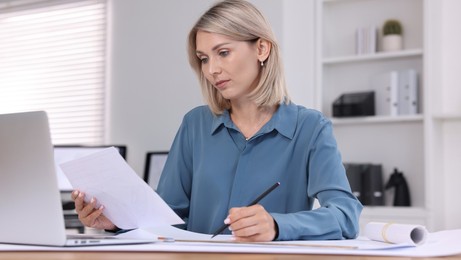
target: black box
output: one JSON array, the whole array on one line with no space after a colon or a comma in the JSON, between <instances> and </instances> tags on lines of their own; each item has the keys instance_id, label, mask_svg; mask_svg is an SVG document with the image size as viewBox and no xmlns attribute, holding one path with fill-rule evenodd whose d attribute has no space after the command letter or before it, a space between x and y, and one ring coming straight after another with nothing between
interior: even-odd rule
<instances>
[{"instance_id":1,"label":"black box","mask_svg":"<svg viewBox=\"0 0 461 260\"><path fill-rule=\"evenodd\" d=\"M333 102L333 117L348 117L367 116L371 116L375 115L375 95L374 91L366 91L368 92L363 92L349 93L343 94Z\"/></svg>"}]
</instances>

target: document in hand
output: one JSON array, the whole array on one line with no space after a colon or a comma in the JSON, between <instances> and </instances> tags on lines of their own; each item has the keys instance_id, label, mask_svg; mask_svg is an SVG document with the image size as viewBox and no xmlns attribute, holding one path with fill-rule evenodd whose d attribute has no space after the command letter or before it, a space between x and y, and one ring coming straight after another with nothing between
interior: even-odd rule
<instances>
[{"instance_id":1,"label":"document in hand","mask_svg":"<svg viewBox=\"0 0 461 260\"><path fill-rule=\"evenodd\" d=\"M171 225L184 223L156 192L143 181L125 161L114 147L110 147L101 151L59 165L74 189L85 193L85 201L88 202L93 198L97 199L98 207L103 204L104 208L103 214L113 222L118 228L127 229L143 228L162 225Z\"/></svg>"}]
</instances>

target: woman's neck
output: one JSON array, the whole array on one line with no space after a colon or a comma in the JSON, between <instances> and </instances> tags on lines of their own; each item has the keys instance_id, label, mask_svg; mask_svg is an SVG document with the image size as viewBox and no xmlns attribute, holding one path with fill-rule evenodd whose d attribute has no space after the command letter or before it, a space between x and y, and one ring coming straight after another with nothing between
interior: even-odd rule
<instances>
[{"instance_id":1,"label":"woman's neck","mask_svg":"<svg viewBox=\"0 0 461 260\"><path fill-rule=\"evenodd\" d=\"M277 107L276 106L270 107L266 107L262 108L257 106L253 103L247 103L243 104L233 105L230 111L231 118L235 125L236 125L247 140L257 133L271 118Z\"/></svg>"}]
</instances>

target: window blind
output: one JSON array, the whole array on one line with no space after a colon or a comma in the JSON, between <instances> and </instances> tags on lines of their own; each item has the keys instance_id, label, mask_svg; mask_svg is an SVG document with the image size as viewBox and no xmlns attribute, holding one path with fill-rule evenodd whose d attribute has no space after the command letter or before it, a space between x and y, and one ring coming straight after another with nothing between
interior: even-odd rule
<instances>
[{"instance_id":1,"label":"window blind","mask_svg":"<svg viewBox=\"0 0 461 260\"><path fill-rule=\"evenodd\" d=\"M48 113L53 144L100 144L104 142L105 114L106 17L106 3L102 0L59 1L29 0L14 0L12 1L0 1L0 113L8 113L25 111L44 110Z\"/></svg>"}]
</instances>

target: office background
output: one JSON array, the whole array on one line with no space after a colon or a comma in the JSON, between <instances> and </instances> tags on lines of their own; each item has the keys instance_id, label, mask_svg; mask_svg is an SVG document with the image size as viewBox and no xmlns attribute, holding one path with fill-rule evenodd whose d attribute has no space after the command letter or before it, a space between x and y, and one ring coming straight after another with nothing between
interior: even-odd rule
<instances>
[{"instance_id":1,"label":"office background","mask_svg":"<svg viewBox=\"0 0 461 260\"><path fill-rule=\"evenodd\" d=\"M188 31L196 19L213 1L189 1L185 0L163 1L138 0L133 1L114 0L109 2L112 10L109 82L110 88L110 110L108 143L122 143L128 145L128 160L138 173L142 173L145 152L151 150L168 150L171 142L184 114L193 107L203 103L196 77L189 67L186 51L186 39ZM461 10L460 2L455 0L445 0L433 6L424 6L428 13L426 22L430 22L441 39L430 41L426 47L434 50L429 58L427 73L431 74L432 84L437 85L425 98L432 101L431 116L438 117L441 122L434 131L438 131L441 137L422 146L441 159L434 163L424 163L431 172L422 189L426 198L429 217L434 219L432 225L436 229L461 227L461 209L456 200L458 186L461 181L461 166L459 162L461 139L461 123L459 119L461 112L461 95L458 72L461 68L460 36L455 26L461 21L455 10ZM315 59L317 54L315 50L315 1L252 0L264 12L272 25L280 43L284 60L289 91L296 103L309 107L317 108L316 77ZM444 143L438 149L429 143Z\"/></svg>"},{"instance_id":2,"label":"office background","mask_svg":"<svg viewBox=\"0 0 461 260\"><path fill-rule=\"evenodd\" d=\"M461 226L461 208L457 200L461 164L459 148L461 144L461 91L458 74L461 69L461 37L459 31L461 0L308 0L249 0L258 6L270 21L279 40L285 65L288 87L293 100L298 104L322 110L330 116L330 99L335 95L328 94L322 80L346 74L348 79L330 88L337 92L337 85L351 85L353 79L364 79L369 72L368 65L386 63L379 68L415 60L423 81L423 113L409 118L374 118L370 120L343 121L333 122L340 148L346 159L369 159L386 161L385 175L389 177L389 166L401 165L409 180L415 206L407 209L392 207L366 207L363 216L368 219L385 221L396 216L399 221L416 222L429 225L432 229L457 228ZM203 104L197 80L188 64L186 50L187 33L200 14L212 4L212 0L189 1L184 0L155 1L151 0L108 0L108 42L106 78L107 91L106 110L105 144L122 144L128 147L127 160L137 173L142 175L146 152L168 150L184 114L195 106ZM333 35L352 31L349 23L363 23L362 16L371 16L375 22L386 17L374 18L374 16L392 16L397 14L399 18L405 21L412 36L407 36L411 46L395 55L372 55L362 60L351 54L333 56L332 65L324 63L325 53L320 50L334 50L330 45L348 46L352 53L351 36L343 43L335 38L322 37L323 30L318 21L333 22ZM358 149L354 140L366 138L370 141L366 149ZM0 0L0 7L11 4L27 3L23 1ZM344 73L357 64L363 68L351 73ZM342 67L333 74L329 74L331 68ZM369 138L376 135L378 142Z\"/></svg>"}]
</instances>

